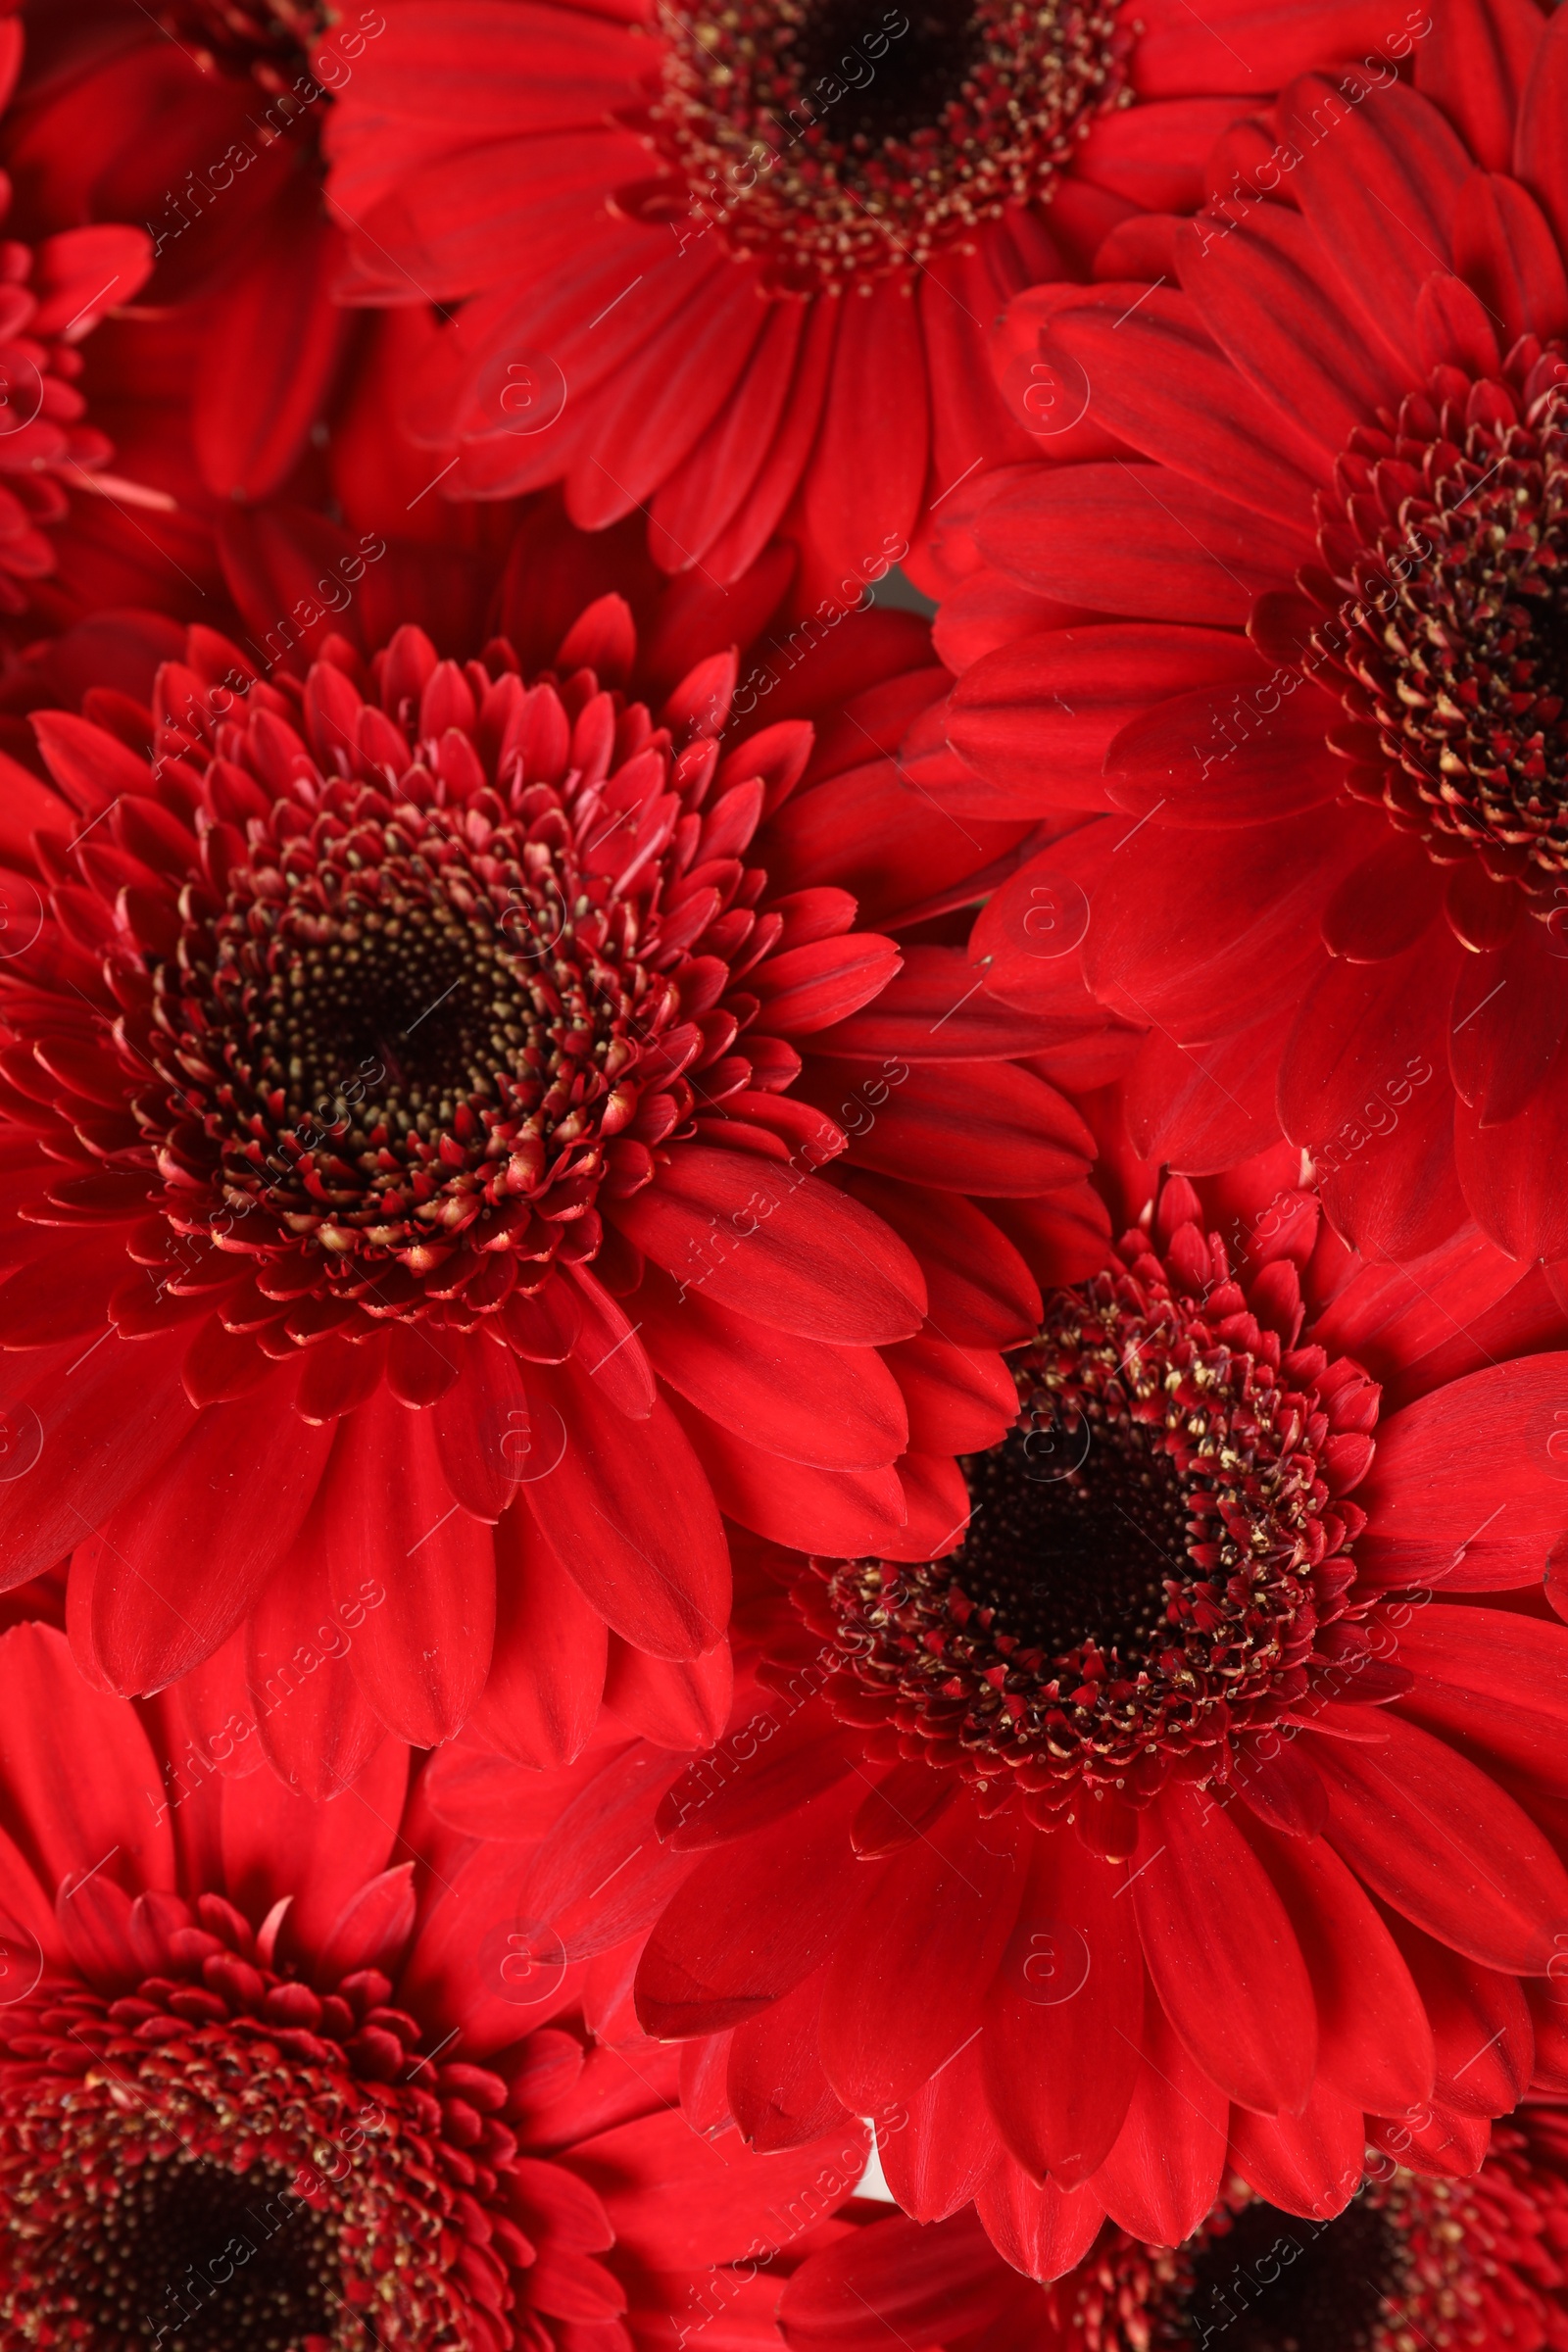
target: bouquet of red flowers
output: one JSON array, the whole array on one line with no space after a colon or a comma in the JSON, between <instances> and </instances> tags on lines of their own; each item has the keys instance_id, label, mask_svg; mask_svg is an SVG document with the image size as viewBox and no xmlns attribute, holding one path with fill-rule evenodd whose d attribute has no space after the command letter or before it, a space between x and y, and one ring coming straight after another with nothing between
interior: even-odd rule
<instances>
[{"instance_id":1,"label":"bouquet of red flowers","mask_svg":"<svg viewBox=\"0 0 1568 2352\"><path fill-rule=\"evenodd\" d=\"M1546 0L0 0L0 2351L874 2352L1087 2352L1568 2350L1568 24Z\"/></svg>"}]
</instances>

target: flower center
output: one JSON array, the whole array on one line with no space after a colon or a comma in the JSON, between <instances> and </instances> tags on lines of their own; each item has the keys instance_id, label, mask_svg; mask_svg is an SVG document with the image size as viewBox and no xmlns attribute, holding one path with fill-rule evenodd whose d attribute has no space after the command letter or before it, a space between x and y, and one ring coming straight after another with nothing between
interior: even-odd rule
<instances>
[{"instance_id":1,"label":"flower center","mask_svg":"<svg viewBox=\"0 0 1568 2352\"><path fill-rule=\"evenodd\" d=\"M220 1152L222 1190L232 1209L268 1205L291 1234L313 1236L325 1250L429 1265L441 1245L567 1180L598 1173L604 1142L630 1113L633 1096L615 1082L634 1060L666 997L627 953L635 928L626 906L594 906L555 808L530 829L494 810L424 808L367 787L327 794L329 805L294 831L275 824L253 842L251 864L231 874L222 913L187 921L177 955L153 972L161 1067Z\"/></svg>"},{"instance_id":2,"label":"flower center","mask_svg":"<svg viewBox=\"0 0 1568 2352\"><path fill-rule=\"evenodd\" d=\"M57 2290L86 2327L85 2341L98 2346L143 2343L164 2328L182 2352L272 2352L311 2339L332 2339L342 2264L330 2222L287 2194L290 2178L273 2165L259 2163L240 2175L177 2156L143 2164L121 2196L59 2249Z\"/></svg>"},{"instance_id":3,"label":"flower center","mask_svg":"<svg viewBox=\"0 0 1568 2352\"><path fill-rule=\"evenodd\" d=\"M1326 2226L1310 2224L1254 2199L1241 2209L1229 2230L1211 2235L1191 2264L1191 2276L1173 2299L1155 2342L1183 2346L1203 2344L1221 2329L1232 2352L1392 2352L1402 2340L1397 2328L1407 2265L1403 2235L1382 2191L1365 2190Z\"/></svg>"},{"instance_id":4,"label":"flower center","mask_svg":"<svg viewBox=\"0 0 1568 2352\"><path fill-rule=\"evenodd\" d=\"M196 47L196 56L204 71L247 74L270 92L289 88L304 70L307 51L328 28L332 12L318 0L184 0L179 10L168 12L180 21L180 29Z\"/></svg>"},{"instance_id":5,"label":"flower center","mask_svg":"<svg viewBox=\"0 0 1568 2352\"><path fill-rule=\"evenodd\" d=\"M1337 674L1347 709L1377 735L1365 750L1390 765L1363 796L1381 798L1398 822L1424 832L1435 859L1449 863L1472 844L1498 877L1510 874L1535 891L1568 865L1568 733L1562 721L1568 687L1568 423L1561 356L1529 343L1515 349L1504 381L1476 381L1440 369L1430 393L1407 396L1391 430L1358 430L1338 471L1350 524L1325 522L1323 551L1348 601L1316 633L1316 653Z\"/></svg>"},{"instance_id":6,"label":"flower center","mask_svg":"<svg viewBox=\"0 0 1568 2352\"><path fill-rule=\"evenodd\" d=\"M1015 1429L1000 1446L964 1461L973 1512L964 1544L953 1566L974 1610L992 1617L1005 1639L1057 1660L1094 1650L1126 1663L1146 1661L1167 1619L1166 1582L1185 1573L1188 1506L1180 1477L1143 1428L1119 1416L1089 1421L1071 1408L1044 1428ZM1071 1462L1082 1438L1087 1448L1082 1465Z\"/></svg>"},{"instance_id":7,"label":"flower center","mask_svg":"<svg viewBox=\"0 0 1568 2352\"><path fill-rule=\"evenodd\" d=\"M472 2327L475 2302L498 2318L513 2307L512 2265L528 2247L504 2213L517 2141L500 2118L508 2086L486 2071L422 2055L419 2023L389 2005L390 1984L377 1971L358 1971L325 1994L259 1963L258 1939L226 1903L203 1911L221 1934L186 1927L172 1935L182 1955L117 2000L76 1987L41 1992L0 2017L0 2226L8 2249L0 2281L0 2345L89 2343L95 2352L126 2352L155 2340L190 2352L395 2352L493 2340Z\"/></svg>"},{"instance_id":8,"label":"flower center","mask_svg":"<svg viewBox=\"0 0 1568 2352\"><path fill-rule=\"evenodd\" d=\"M125 823L158 866L135 859L140 888L99 926L122 1018L113 1047L162 1210L180 1241L171 1287L186 1278L186 1240L292 1266L256 1272L269 1298L330 1285L330 1308L399 1317L499 1311L516 1287L538 1290L562 1249L592 1258L602 1238L593 1205L602 1185L626 1196L653 1177L652 1149L683 1124L695 1097L683 1070L725 1054L759 1000L728 995L731 959L763 957L783 932L783 916L754 914L765 871L703 853L705 841L742 847L757 819L760 785L742 780L704 809L719 752L706 736L677 749L642 707L600 689L590 670L525 690L514 668L464 673L408 631L381 668L385 708L359 702L341 671L330 672L339 718L319 765L286 718L308 714L271 686L187 697L191 721L167 721L167 743L209 763L180 788L181 817L140 802ZM428 662L420 713L408 680ZM122 870L82 879L118 892ZM746 1083L746 1063L725 1065L731 1086Z\"/></svg>"},{"instance_id":9,"label":"flower center","mask_svg":"<svg viewBox=\"0 0 1568 2352\"><path fill-rule=\"evenodd\" d=\"M932 253L1013 204L1048 198L1079 136L1121 90L1126 44L1112 0L924 0L906 7L875 0L733 0L735 5L665 11L671 30L651 126L656 142L686 183L692 217L721 230L735 248L763 256L773 285L785 291L816 291L924 264Z\"/></svg>"},{"instance_id":10,"label":"flower center","mask_svg":"<svg viewBox=\"0 0 1568 2352\"><path fill-rule=\"evenodd\" d=\"M1325 1581L1318 1568L1344 1529L1323 1524L1325 1496L1307 1431L1314 1405L1261 1354L1220 1339L1198 1301L1171 1294L1152 1259L1053 1297L1040 1337L1015 1364L1021 1418L1001 1446L963 1462L974 1510L962 1546L948 1558L906 1569L877 1561L814 1565L796 1592L810 1625L836 1642L843 1661L827 1691L858 1725L883 1710L899 1754L957 1768L1001 1803L1016 1781L1032 1817L1050 1823L1086 1788L1140 1803L1158 1791L1176 1759L1204 1779L1224 1770L1228 1739L1267 1723L1304 1693L1317 1627L1340 1612L1348 1567Z\"/></svg>"}]
</instances>

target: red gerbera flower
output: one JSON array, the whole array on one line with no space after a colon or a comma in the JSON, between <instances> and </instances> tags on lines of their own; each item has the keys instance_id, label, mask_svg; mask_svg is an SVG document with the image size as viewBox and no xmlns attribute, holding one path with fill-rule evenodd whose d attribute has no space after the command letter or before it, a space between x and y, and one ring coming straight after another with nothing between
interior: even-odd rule
<instances>
[{"instance_id":1,"label":"red gerbera flower","mask_svg":"<svg viewBox=\"0 0 1568 2352\"><path fill-rule=\"evenodd\" d=\"M1049 1296L1040 1336L1015 1361L1021 1416L1004 1443L964 1462L975 1510L961 1549L933 1564L818 1560L741 1603L763 1661L712 1757L646 1761L666 1857L689 1868L678 1888L655 1877L647 1806L615 1760L542 1843L522 1907L548 1923L564 1889L622 1866L655 1923L637 1970L638 2013L651 2033L693 2037L696 2113L730 2113L765 2146L835 2112L909 2111L882 2151L893 2193L921 2219L973 2201L1007 2258L1035 2274L1079 2260L1107 2215L1137 2236L1174 2244L1199 2225L1228 2168L1293 2211L1333 2213L1353 2193L1367 2136L1422 2172L1467 2174L1530 2080L1568 2089L1562 2016L1547 1982L1568 1937L1564 1751L1568 1632L1541 1599L1541 1574L1563 1518L1554 1427L1564 1357L1525 1356L1541 1308L1527 1285L1484 1314L1512 1273L1477 1236L1420 1279L1353 1261L1277 1167L1284 1154L1211 1194L1209 1216L1240 1227L1228 1249L1179 1179L1094 1277ZM1389 1417L1348 1346L1392 1373L1405 1401ZM1483 1333L1451 1373L1458 1313Z\"/></svg>"},{"instance_id":2,"label":"red gerbera flower","mask_svg":"<svg viewBox=\"0 0 1568 2352\"><path fill-rule=\"evenodd\" d=\"M1012 1408L998 1347L1023 1336L1038 1298L1017 1248L965 1196L1081 1187L1094 1139L1048 1082L1007 1059L1063 1032L978 1004L963 955L858 929L850 881L877 914L913 919L983 888L971 861L1017 839L1016 827L968 833L969 878L955 880L954 827L905 789L883 748L944 685L906 616L868 616L776 688L773 723L751 735L728 720L768 689L737 684L727 617L672 592L643 657L619 598L590 606L532 683L504 639L462 667L408 626L368 665L339 638L305 679L259 680L238 649L201 630L158 678L156 719L115 693L36 721L53 789L12 763L4 780L19 940L0 967L0 1152L7 1171L0 1329L14 1473L0 1488L7 1584L73 1552L71 1628L85 1669L122 1691L156 1690L235 1638L254 1687L369 1583L383 1592L320 1714L263 1729L279 1766L329 1791L388 1727L424 1744L450 1736L485 1690L492 1736L532 1762L563 1761L588 1737L602 1690L654 1737L710 1740L727 1706L729 1564L719 1512L779 1541L922 1557L953 1538L964 1506L951 1452L1001 1433ZM858 1139L854 1171L828 1176L850 1128Z\"/></svg>"},{"instance_id":3,"label":"red gerbera flower","mask_svg":"<svg viewBox=\"0 0 1568 2352\"><path fill-rule=\"evenodd\" d=\"M328 399L346 326L328 289L342 263L341 238L322 207L319 136L323 117L354 75L385 21L374 7L328 8L312 0L174 0L150 14L134 0L80 0L65 11L43 1L24 10L32 40L14 165L28 199L71 220L134 220L145 231L155 269L141 308L158 332L140 328L120 339L120 359L132 380L153 368L168 379L170 328L178 332L177 365L190 402L185 466L216 498L260 498L279 488L297 466Z\"/></svg>"},{"instance_id":4,"label":"red gerbera flower","mask_svg":"<svg viewBox=\"0 0 1568 2352\"><path fill-rule=\"evenodd\" d=\"M1317 0L1285 18L1235 0L1200 20L1179 4L1009 6L872 14L761 0L737 9L625 4L538 8L529 0L388 0L386 25L333 113L330 194L350 235L358 301L466 304L408 410L415 435L451 457L444 496L492 497L564 477L573 519L597 527L649 505L659 562L727 580L746 568L781 522L808 550L807 593L854 604L876 565L913 537L923 509L983 461L1029 455L1029 432L990 386L983 342L1000 303L1020 286L1081 272L1107 233L1146 208L1192 209L1201 198L1200 163L1219 130L1296 73L1387 36L1388 11Z\"/></svg>"},{"instance_id":5,"label":"red gerbera flower","mask_svg":"<svg viewBox=\"0 0 1568 2352\"><path fill-rule=\"evenodd\" d=\"M466 2352L663 2352L694 2304L730 2307L733 2343L773 2343L774 2264L855 2185L865 2135L843 2128L819 2147L762 2159L692 2132L673 2102L672 2060L626 2029L583 1971L519 1972L509 1917L474 1906L488 1857L420 1815L407 1750L390 1743L353 1795L331 1809L292 1797L268 1772L188 1786L157 1715L88 1690L56 1632L30 1625L0 1639L7 1752L0 1770L0 2347L78 2343L113 2352L151 2341L250 2352L284 2343L311 2352L447 2346Z\"/></svg>"},{"instance_id":6,"label":"red gerbera flower","mask_svg":"<svg viewBox=\"0 0 1568 2352\"><path fill-rule=\"evenodd\" d=\"M7 622L34 606L57 562L51 531L68 514L68 489L91 489L113 454L109 440L87 418L79 345L108 313L129 302L150 272L151 243L141 230L111 221L94 227L57 227L66 214L34 211L26 242L14 233L12 179L0 171L0 221L9 231L0 240L0 617ZM8 10L0 24L0 110L9 106L23 65L24 35L22 21Z\"/></svg>"},{"instance_id":7,"label":"red gerbera flower","mask_svg":"<svg viewBox=\"0 0 1568 2352\"><path fill-rule=\"evenodd\" d=\"M1326 2222L1306 2222L1233 2183L1196 2234L1175 2250L1150 2246L1109 2226L1083 2261L1044 2290L1003 2265L971 2211L926 2229L899 2217L874 2222L814 2254L790 2278L780 2302L780 2329L795 2352L884 2352L889 2339L962 2352L1155 2352L1226 2341L1238 2352L1298 2352L1301 2345L1397 2352L1412 2344L1468 2345L1481 2352L1568 2346L1568 2123L1560 2112L1536 2105L1497 2129L1480 2174L1462 2182L1420 2177L1376 2156L1367 2182L1341 2215Z\"/></svg>"},{"instance_id":8,"label":"red gerbera flower","mask_svg":"<svg viewBox=\"0 0 1568 2352\"><path fill-rule=\"evenodd\" d=\"M1174 287L1023 300L1012 338L1091 391L1104 461L1004 482L973 523L984 561L942 640L950 660L971 662L956 696L952 739L992 783L970 803L998 814L1115 808L1059 865L1095 902L1085 954L1094 985L1153 1034L1131 1089L1145 1147L1188 1169L1215 1168L1283 1130L1313 1152L1332 1216L1369 1251L1416 1255L1470 1216L1521 1260L1568 1254L1568 1198L1559 1180L1568 1097L1568 935L1562 935L1568 834L1561 659L1568 211L1562 165L1568 24L1522 4L1488 10L1462 0L1416 50L1416 92L1356 74L1301 81L1234 141L1241 194L1170 235ZM1029 903L1031 875L993 913L999 947Z\"/></svg>"}]
</instances>

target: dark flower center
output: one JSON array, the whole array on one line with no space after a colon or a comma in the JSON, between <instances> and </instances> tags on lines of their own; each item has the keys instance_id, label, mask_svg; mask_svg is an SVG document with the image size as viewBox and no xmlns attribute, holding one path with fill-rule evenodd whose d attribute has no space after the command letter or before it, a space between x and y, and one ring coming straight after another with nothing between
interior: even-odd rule
<instances>
[{"instance_id":1,"label":"dark flower center","mask_svg":"<svg viewBox=\"0 0 1568 2352\"><path fill-rule=\"evenodd\" d=\"M156 2341L168 2352L429 2352L490 2340L471 2326L476 2304L500 2321L513 2308L514 2264L532 2254L504 2210L517 2142L501 2118L508 2085L484 2070L421 2053L419 2023L390 2005L387 1978L367 1969L322 1994L264 1965L247 1923L224 1902L201 1897L213 1929L174 1928L172 1970L115 2000L74 1985L46 1990L0 2016L0 2344L90 2345L92 2352L127 2352Z\"/></svg>"},{"instance_id":2,"label":"dark flower center","mask_svg":"<svg viewBox=\"0 0 1568 2352\"><path fill-rule=\"evenodd\" d=\"M812 291L920 264L1009 205L1048 198L1077 140L1122 87L1125 47L1113 0L736 0L732 6L673 10L661 95L652 110L652 135L686 184L693 229L717 226L735 247L764 256L774 284L786 290Z\"/></svg>"},{"instance_id":3,"label":"dark flower center","mask_svg":"<svg viewBox=\"0 0 1568 2352\"><path fill-rule=\"evenodd\" d=\"M1385 801L1398 823L1425 833L1434 858L1451 862L1467 844L1482 850L1490 869L1539 890L1568 863L1568 427L1559 358L1531 344L1515 350L1506 381L1472 381L1441 369L1430 394L1409 395L1391 430L1358 431L1339 468L1349 523L1327 522L1324 549L1348 602L1317 633L1317 653L1337 672L1348 710L1374 733L1346 749L1389 766L1352 771L1352 792Z\"/></svg>"},{"instance_id":4,"label":"dark flower center","mask_svg":"<svg viewBox=\"0 0 1568 2352\"><path fill-rule=\"evenodd\" d=\"M486 813L423 808L366 786L336 793L313 824L255 841L250 865L232 873L222 914L189 921L176 957L154 971L159 1032L170 1045L164 1071L220 1152L224 1195L243 1213L260 1202L329 1250L397 1254L407 1263L565 1176L597 1171L602 1142L628 1116L632 1099L615 1082L638 1055L639 1011L662 1005L662 994L629 956L625 908L591 908L566 846Z\"/></svg>"},{"instance_id":5,"label":"dark flower center","mask_svg":"<svg viewBox=\"0 0 1568 2352\"><path fill-rule=\"evenodd\" d=\"M247 75L271 92L289 88L306 68L306 53L329 26L333 12L319 0L183 0L181 6L165 14L177 19L181 33L194 46L199 63L207 70Z\"/></svg>"},{"instance_id":6,"label":"dark flower center","mask_svg":"<svg viewBox=\"0 0 1568 2352\"><path fill-rule=\"evenodd\" d=\"M144 2163L120 2196L60 2249L58 2290L73 2299L90 2344L104 2348L160 2339L170 2352L288 2352L312 2336L329 2340L337 2325L341 2265L333 2224L288 2193L289 2178L275 2166L260 2162L241 2174L179 2156Z\"/></svg>"},{"instance_id":7,"label":"dark flower center","mask_svg":"<svg viewBox=\"0 0 1568 2352\"><path fill-rule=\"evenodd\" d=\"M1500 2124L1485 2168L1474 2180L1427 2179L1388 2165L1331 2220L1308 2221L1234 2190L1185 2245L1171 2251L1148 2246L1109 2226L1080 2271L1048 2293L1059 2339L1091 2352L1425 2352L1425 2348L1551 2342L1560 2317L1560 2273L1552 2246L1564 2202L1559 2150L1543 2148L1533 2160L1525 2136Z\"/></svg>"},{"instance_id":8,"label":"dark flower center","mask_svg":"<svg viewBox=\"0 0 1568 2352\"><path fill-rule=\"evenodd\" d=\"M808 9L784 54L796 89L812 93L823 81L837 81L846 93L831 104L835 133L848 146L868 151L890 142L909 142L938 125L981 60L984 42L982 23L970 7L945 0L894 10L868 10L865 0L836 0L836 4ZM877 23L887 24L899 19L907 24L907 31L893 33L879 69L857 87L840 69L856 55L858 39Z\"/></svg>"},{"instance_id":9,"label":"dark flower center","mask_svg":"<svg viewBox=\"0 0 1568 2352\"><path fill-rule=\"evenodd\" d=\"M734 1041L741 1013L717 1006L729 966L694 947L769 947L783 929L728 903L766 879L735 858L697 863L717 748L704 741L679 754L641 705L623 706L583 669L566 685L570 711L549 682L525 692L517 673L430 664L424 716L416 718L399 662L413 659L405 644L382 681L401 716L359 702L334 671L343 717L320 765L281 721L295 707L264 685L208 712L189 698L206 739L169 723L181 749L218 753L200 786L202 844L159 815L162 873L147 872L133 936L116 935L114 984L127 1018L117 1052L144 1147L165 1180L164 1210L180 1237L260 1257L306 1255L340 1306L416 1318L433 1298L498 1313L515 1287L538 1290L568 1235L575 1255L593 1255L600 1238L589 1212L603 1184L629 1193L652 1176L651 1148L681 1123L693 1098L682 1069Z\"/></svg>"},{"instance_id":10,"label":"dark flower center","mask_svg":"<svg viewBox=\"0 0 1568 2352\"><path fill-rule=\"evenodd\" d=\"M1191 1573L1186 1554L1188 1502L1170 1459L1136 1423L1094 1423L1074 1417L1056 1419L1044 1431L1015 1429L1001 1446L963 1461L974 1513L962 1547L948 1566L976 1610L994 1613L996 1625L1020 1645L1058 1659L1091 1647L1123 1661L1145 1661L1167 1619L1167 1582ZM1085 1447L1083 1463L1071 1465L1081 1438Z\"/></svg>"},{"instance_id":11,"label":"dark flower center","mask_svg":"<svg viewBox=\"0 0 1568 2352\"><path fill-rule=\"evenodd\" d=\"M1404 2271L1403 2242L1391 2212L1364 2192L1328 2224L1312 2224L1256 2200L1243 2207L1229 2231L1211 2236L1192 2263L1190 2279L1156 2341L1181 2346L1212 2344L1221 2334L1230 2352L1381 2352L1396 2340L1383 2326L1400 2290Z\"/></svg>"},{"instance_id":12,"label":"dark flower center","mask_svg":"<svg viewBox=\"0 0 1568 2352\"><path fill-rule=\"evenodd\" d=\"M958 1768L993 1805L1021 1789L1029 1815L1048 1827L1088 1791L1139 1804L1156 1792L1178 1760L1190 1778L1223 1774L1230 1738L1268 1724L1304 1695L1318 1630L1342 1613L1350 1569L1333 1556L1347 1530L1327 1505L1313 1443L1314 1399L1284 1375L1275 1339L1249 1348L1236 1285L1216 1286L1212 1301L1223 1339L1199 1300L1170 1292L1156 1260L1141 1255L1135 1266L1053 1297L1040 1337L1015 1363L1020 1421L1001 1446L963 1462L974 1511L962 1545L949 1557L906 1568L875 1560L816 1564L796 1590L807 1622L836 1642L842 1662L826 1692L854 1724L874 1726L872 1750ZM1298 1378L1323 1364L1321 1354L1290 1368Z\"/></svg>"}]
</instances>

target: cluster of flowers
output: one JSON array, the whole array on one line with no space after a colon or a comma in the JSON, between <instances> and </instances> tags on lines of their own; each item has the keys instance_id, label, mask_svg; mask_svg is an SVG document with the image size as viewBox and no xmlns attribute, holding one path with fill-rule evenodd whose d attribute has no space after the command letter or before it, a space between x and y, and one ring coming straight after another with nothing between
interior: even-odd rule
<instances>
[{"instance_id":1,"label":"cluster of flowers","mask_svg":"<svg viewBox=\"0 0 1568 2352\"><path fill-rule=\"evenodd\" d=\"M1537 0L0 0L0 2351L1083 2352L1568 2352L1568 14Z\"/></svg>"}]
</instances>

